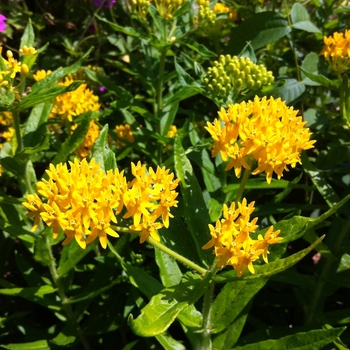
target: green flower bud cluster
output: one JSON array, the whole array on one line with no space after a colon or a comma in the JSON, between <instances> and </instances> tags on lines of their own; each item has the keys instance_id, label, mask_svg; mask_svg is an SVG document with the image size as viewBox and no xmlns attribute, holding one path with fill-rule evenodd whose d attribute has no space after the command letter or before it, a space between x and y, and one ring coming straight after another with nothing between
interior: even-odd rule
<instances>
[{"instance_id":1,"label":"green flower bud cluster","mask_svg":"<svg viewBox=\"0 0 350 350\"><path fill-rule=\"evenodd\" d=\"M182 6L187 0L154 0L157 9L161 17L171 20L173 17L178 8Z\"/></svg>"},{"instance_id":2,"label":"green flower bud cluster","mask_svg":"<svg viewBox=\"0 0 350 350\"><path fill-rule=\"evenodd\" d=\"M141 18L145 18L147 14L147 10L150 5L150 1L148 0L131 0L132 10L135 14L136 14Z\"/></svg>"},{"instance_id":3,"label":"green flower bud cluster","mask_svg":"<svg viewBox=\"0 0 350 350\"><path fill-rule=\"evenodd\" d=\"M210 1L208 0L196 0L196 1L198 5L198 6L202 6L207 7L209 8L210 4Z\"/></svg>"},{"instance_id":4,"label":"green flower bud cluster","mask_svg":"<svg viewBox=\"0 0 350 350\"><path fill-rule=\"evenodd\" d=\"M256 65L248 58L227 55L225 56L221 55L219 61L215 61L213 66L208 69L207 75L204 79L204 82L212 93L219 96L228 96L233 90L241 92L245 92L248 90L258 90L265 86L269 85L275 81L271 71L267 71L264 65Z\"/></svg>"},{"instance_id":5,"label":"green flower bud cluster","mask_svg":"<svg viewBox=\"0 0 350 350\"><path fill-rule=\"evenodd\" d=\"M209 26L213 26L215 23L216 18L216 14L211 10L210 10L209 6L201 5L200 4L198 11L198 26L204 28Z\"/></svg>"}]
</instances>

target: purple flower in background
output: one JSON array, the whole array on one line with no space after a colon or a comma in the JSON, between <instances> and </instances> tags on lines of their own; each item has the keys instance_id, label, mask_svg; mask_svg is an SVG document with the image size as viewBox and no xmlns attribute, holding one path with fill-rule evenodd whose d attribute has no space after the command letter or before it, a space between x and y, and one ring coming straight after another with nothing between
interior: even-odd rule
<instances>
[{"instance_id":1,"label":"purple flower in background","mask_svg":"<svg viewBox=\"0 0 350 350\"><path fill-rule=\"evenodd\" d=\"M116 0L93 0L93 5L97 7L100 7L102 4L103 2L103 7L106 8L112 8L116 2Z\"/></svg>"},{"instance_id":2,"label":"purple flower in background","mask_svg":"<svg viewBox=\"0 0 350 350\"><path fill-rule=\"evenodd\" d=\"M107 91L107 89L103 86L102 85L99 89L100 93L106 93Z\"/></svg>"},{"instance_id":3,"label":"purple flower in background","mask_svg":"<svg viewBox=\"0 0 350 350\"><path fill-rule=\"evenodd\" d=\"M2 32L6 29L6 25L7 26L5 22L7 19L6 17L1 14L0 15L0 32Z\"/></svg>"}]
</instances>

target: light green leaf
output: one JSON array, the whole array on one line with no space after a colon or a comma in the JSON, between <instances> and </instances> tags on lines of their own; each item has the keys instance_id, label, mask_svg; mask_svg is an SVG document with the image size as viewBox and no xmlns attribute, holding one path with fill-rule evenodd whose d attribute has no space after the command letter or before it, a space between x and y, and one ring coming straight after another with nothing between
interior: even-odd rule
<instances>
[{"instance_id":1,"label":"light green leaf","mask_svg":"<svg viewBox=\"0 0 350 350\"><path fill-rule=\"evenodd\" d=\"M186 37L186 40L182 42L183 41L178 41L182 44L185 45L194 51L200 54L202 57L207 58L213 58L217 56L216 54L208 49L203 45L199 44L198 42L190 39Z\"/></svg>"},{"instance_id":2,"label":"light green leaf","mask_svg":"<svg viewBox=\"0 0 350 350\"><path fill-rule=\"evenodd\" d=\"M343 78L340 89L340 100L341 114L345 123L349 126L350 126L350 88L347 75L343 75Z\"/></svg>"},{"instance_id":3,"label":"light green leaf","mask_svg":"<svg viewBox=\"0 0 350 350\"><path fill-rule=\"evenodd\" d=\"M43 285L45 286L38 287L16 288L12 288L0 289L0 294L4 295L19 296L31 300L35 298L33 297L42 297L46 294L50 294L55 292L56 290L57 289L49 285Z\"/></svg>"},{"instance_id":4,"label":"light green leaf","mask_svg":"<svg viewBox=\"0 0 350 350\"><path fill-rule=\"evenodd\" d=\"M239 347L235 347L235 350L257 350L255 349L282 350L280 349L290 350L294 349L297 350L320 349L338 338L342 332L347 328L345 327L343 328L338 328L318 330L314 330L307 332L302 332L280 338L281 339L272 339L260 342Z\"/></svg>"},{"instance_id":5,"label":"light green leaf","mask_svg":"<svg viewBox=\"0 0 350 350\"><path fill-rule=\"evenodd\" d=\"M304 21L296 23L293 26L293 28L301 30L312 33L321 33L320 29L315 26L311 21Z\"/></svg>"},{"instance_id":6,"label":"light green leaf","mask_svg":"<svg viewBox=\"0 0 350 350\"><path fill-rule=\"evenodd\" d=\"M169 255L156 248L155 253L156 262L160 270L160 276L162 283L165 287L170 287L179 284L181 280L182 276L181 270L180 270L176 261Z\"/></svg>"},{"instance_id":7,"label":"light green leaf","mask_svg":"<svg viewBox=\"0 0 350 350\"><path fill-rule=\"evenodd\" d=\"M182 146L180 139L176 136L174 146L174 159L175 169L177 177L181 179L180 183L182 196L183 200L185 220L190 231L196 246L197 253L201 261L208 266L213 259L213 255L208 250L204 252L202 248L210 239L210 237L208 225L210 222L209 214L204 201L201 189L193 171L191 164L186 156L185 151Z\"/></svg>"},{"instance_id":8,"label":"light green leaf","mask_svg":"<svg viewBox=\"0 0 350 350\"><path fill-rule=\"evenodd\" d=\"M275 88L272 92L273 96L276 98L280 98L288 104L292 103L294 101L298 98L304 93L306 89L304 84L300 82L295 79L285 79L285 80L278 82L283 84Z\"/></svg>"},{"instance_id":9,"label":"light green leaf","mask_svg":"<svg viewBox=\"0 0 350 350\"><path fill-rule=\"evenodd\" d=\"M306 31L309 32L318 33L322 32L310 21L310 17L308 12L304 7L304 6L299 3L294 3L294 4L291 11L291 17L293 25L294 28Z\"/></svg>"},{"instance_id":10,"label":"light green leaf","mask_svg":"<svg viewBox=\"0 0 350 350\"><path fill-rule=\"evenodd\" d=\"M20 48L22 48L24 46L33 47L34 45L35 40L35 36L31 20L29 17L27 25L25 29L21 38L20 44Z\"/></svg>"},{"instance_id":11,"label":"light green leaf","mask_svg":"<svg viewBox=\"0 0 350 350\"><path fill-rule=\"evenodd\" d=\"M134 320L131 314L129 320L130 327L136 335L146 337L154 336L162 333L173 323L180 311L190 305L193 305L203 294L208 284L210 279L209 277L201 278L199 275L187 273L180 284L174 287L165 289L158 294L152 297L149 303L141 310L141 314Z\"/></svg>"},{"instance_id":12,"label":"light green leaf","mask_svg":"<svg viewBox=\"0 0 350 350\"><path fill-rule=\"evenodd\" d=\"M186 350L186 349L183 345L183 344L178 341L177 341L168 334L165 331L164 333L157 335L156 338L161 345L162 345L165 350Z\"/></svg>"},{"instance_id":13,"label":"light green leaf","mask_svg":"<svg viewBox=\"0 0 350 350\"><path fill-rule=\"evenodd\" d=\"M40 341L29 342L29 343L9 344L5 345L1 344L0 346L5 349L12 350L50 350L50 347L47 341L45 340L38 340Z\"/></svg>"},{"instance_id":14,"label":"light green leaf","mask_svg":"<svg viewBox=\"0 0 350 350\"><path fill-rule=\"evenodd\" d=\"M108 140L108 124L105 124L103 128L100 132L100 134L95 143L92 150L92 157L96 159L94 160L101 163L100 165L102 169L106 171L110 170L114 170L116 167L116 162L115 155L109 147Z\"/></svg>"},{"instance_id":15,"label":"light green leaf","mask_svg":"<svg viewBox=\"0 0 350 350\"><path fill-rule=\"evenodd\" d=\"M245 274L241 277L238 277L236 271L225 272L218 275L214 277L214 281L218 283L223 283L231 281L241 281L258 279L263 277L267 277L278 273L287 269L295 264L308 254L312 250L313 250L324 237L324 235L315 242L307 248L296 253L292 255L287 258L277 260L261 266L255 266L255 274L251 275Z\"/></svg>"},{"instance_id":16,"label":"light green leaf","mask_svg":"<svg viewBox=\"0 0 350 350\"><path fill-rule=\"evenodd\" d=\"M303 72L304 71L310 72L310 73L314 74L318 74L318 67L319 57L316 53L312 52L308 54L307 54L303 61L301 66L302 70L301 72L302 82L303 84L313 86L319 86L320 84L316 82L307 77L306 76Z\"/></svg>"},{"instance_id":17,"label":"light green leaf","mask_svg":"<svg viewBox=\"0 0 350 350\"><path fill-rule=\"evenodd\" d=\"M46 243L46 239L45 235L49 234L50 228L46 228L44 232L41 235L37 236L34 247L34 261L35 259L38 263L39 262L45 266L49 266L52 261L52 257L48 249L48 247Z\"/></svg>"},{"instance_id":18,"label":"light green leaf","mask_svg":"<svg viewBox=\"0 0 350 350\"><path fill-rule=\"evenodd\" d=\"M302 68L304 67L301 67L302 72L311 80L321 85L333 90L338 91L339 91L340 87L340 83L339 80L331 80L320 74L314 74L307 71Z\"/></svg>"}]
</instances>

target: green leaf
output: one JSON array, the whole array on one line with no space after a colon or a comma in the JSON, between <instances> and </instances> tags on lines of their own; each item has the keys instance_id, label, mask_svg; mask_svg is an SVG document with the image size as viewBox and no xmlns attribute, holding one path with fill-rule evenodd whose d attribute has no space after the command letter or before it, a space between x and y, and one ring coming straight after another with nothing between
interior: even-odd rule
<instances>
[{"instance_id":1,"label":"green leaf","mask_svg":"<svg viewBox=\"0 0 350 350\"><path fill-rule=\"evenodd\" d=\"M342 82L340 88L340 99L341 115L345 123L349 126L350 126L350 88L348 80L348 76L344 73Z\"/></svg>"},{"instance_id":2,"label":"green leaf","mask_svg":"<svg viewBox=\"0 0 350 350\"><path fill-rule=\"evenodd\" d=\"M302 68L304 67L301 67L302 72L310 79L315 82L323 86L336 91L339 91L340 87L340 83L339 80L331 80L320 74L314 74L307 71Z\"/></svg>"},{"instance_id":3,"label":"green leaf","mask_svg":"<svg viewBox=\"0 0 350 350\"><path fill-rule=\"evenodd\" d=\"M242 277L238 277L235 271L225 272L218 275L214 277L214 281L218 283L223 283L231 281L241 281L258 279L263 277L267 277L278 273L287 269L295 264L308 254L311 251L321 242L324 237L324 235L315 242L307 248L296 253L287 258L277 260L261 266L255 266L255 274L251 275L243 275Z\"/></svg>"},{"instance_id":4,"label":"green leaf","mask_svg":"<svg viewBox=\"0 0 350 350\"><path fill-rule=\"evenodd\" d=\"M213 259L213 255L208 251L203 252L202 248L210 239L208 224L210 223L210 219L208 211L205 204L200 186L194 174L191 164L186 156L185 151L182 146L180 139L176 136L174 144L174 164L177 177L181 179L180 183L184 209L185 220L196 246L197 253L201 261L207 266L210 264Z\"/></svg>"},{"instance_id":5,"label":"green leaf","mask_svg":"<svg viewBox=\"0 0 350 350\"><path fill-rule=\"evenodd\" d=\"M177 341L168 334L165 331L164 333L157 335L156 338L161 345L162 345L165 350L186 350L186 348L178 341Z\"/></svg>"},{"instance_id":6,"label":"green leaf","mask_svg":"<svg viewBox=\"0 0 350 350\"><path fill-rule=\"evenodd\" d=\"M180 270L176 261L169 255L156 248L155 253L156 262L160 270L160 276L162 283L165 287L170 287L179 284L181 280L182 276L181 270Z\"/></svg>"},{"instance_id":7,"label":"green leaf","mask_svg":"<svg viewBox=\"0 0 350 350\"><path fill-rule=\"evenodd\" d=\"M35 296L36 297L43 297L44 295L54 293L57 289L49 285L45 285L43 286L38 287L16 288L12 288L0 289L0 294L4 295L19 296L20 296L26 299L33 300Z\"/></svg>"},{"instance_id":8,"label":"green leaf","mask_svg":"<svg viewBox=\"0 0 350 350\"><path fill-rule=\"evenodd\" d=\"M38 263L39 262L45 266L49 266L52 262L52 258L47 246L46 242L46 238L47 237L43 236L48 234L50 230L50 228L46 228L44 232L41 235L37 236L34 247L34 261L35 259Z\"/></svg>"},{"instance_id":9,"label":"green leaf","mask_svg":"<svg viewBox=\"0 0 350 350\"><path fill-rule=\"evenodd\" d=\"M303 61L301 66L302 70L301 72L302 82L305 85L315 86L319 86L320 84L314 81L307 77L306 76L303 72L304 71L310 72L310 73L314 74L318 74L318 67L319 57L316 53L312 52L308 54L307 54Z\"/></svg>"},{"instance_id":10,"label":"green leaf","mask_svg":"<svg viewBox=\"0 0 350 350\"><path fill-rule=\"evenodd\" d=\"M265 285L269 278L262 278L254 281L240 281L230 282L225 285L220 292L212 304L210 322L210 328L212 329L212 333L220 333L230 326L240 314L242 311L249 303L255 295Z\"/></svg>"},{"instance_id":11,"label":"green leaf","mask_svg":"<svg viewBox=\"0 0 350 350\"><path fill-rule=\"evenodd\" d=\"M92 150L92 157L96 159L94 160L101 163L101 168L106 171L110 170L114 170L116 167L116 162L115 155L109 147L108 142L108 124L105 124L103 128L100 132L100 134L95 143Z\"/></svg>"},{"instance_id":12,"label":"green leaf","mask_svg":"<svg viewBox=\"0 0 350 350\"><path fill-rule=\"evenodd\" d=\"M61 146L60 149L51 163L55 166L61 162L65 162L68 156L72 153L83 143L90 126L90 120L92 116L92 112L90 111L83 115L83 117L77 128L73 132L65 141Z\"/></svg>"},{"instance_id":13,"label":"green leaf","mask_svg":"<svg viewBox=\"0 0 350 350\"><path fill-rule=\"evenodd\" d=\"M179 105L178 103L174 103L165 107L162 112L163 114L160 121L160 134L164 136L166 136L170 128L170 127L173 123L178 110Z\"/></svg>"},{"instance_id":14,"label":"green leaf","mask_svg":"<svg viewBox=\"0 0 350 350\"><path fill-rule=\"evenodd\" d=\"M209 50L203 45L200 44L196 41L188 39L187 36L185 41L178 41L182 44L188 47L194 51L200 54L202 57L207 58L213 58L217 56L215 53Z\"/></svg>"},{"instance_id":15,"label":"green leaf","mask_svg":"<svg viewBox=\"0 0 350 350\"><path fill-rule=\"evenodd\" d=\"M152 297L149 303L141 310L141 314L134 320L131 314L128 319L131 328L136 335L146 337L154 336L162 333L173 323L180 311L196 302L203 294L210 280L209 275L203 279L198 275L187 273L180 284L174 287L165 289L158 294Z\"/></svg>"},{"instance_id":16,"label":"green leaf","mask_svg":"<svg viewBox=\"0 0 350 350\"><path fill-rule=\"evenodd\" d=\"M23 141L24 147L34 147L41 143L41 142L45 137L47 133L47 128L46 123L52 107L53 101L47 101L47 102L36 105L32 110L26 123L24 130L23 137Z\"/></svg>"},{"instance_id":17,"label":"green leaf","mask_svg":"<svg viewBox=\"0 0 350 350\"><path fill-rule=\"evenodd\" d=\"M12 350L49 350L51 349L47 341L45 340L41 340L37 341L24 343L12 344L3 345L2 343L0 346L5 349Z\"/></svg>"},{"instance_id":18,"label":"green leaf","mask_svg":"<svg viewBox=\"0 0 350 350\"><path fill-rule=\"evenodd\" d=\"M20 48L23 48L23 46L33 47L34 45L35 40L35 36L31 20L29 17L27 25L25 29L21 38L20 44Z\"/></svg>"},{"instance_id":19,"label":"green leaf","mask_svg":"<svg viewBox=\"0 0 350 350\"><path fill-rule=\"evenodd\" d=\"M287 78L289 79L284 79L283 81L279 81L279 84L282 83L282 85L280 85L273 90L272 93L275 98L280 98L288 104L290 104L298 98L304 93L306 89L304 84L300 82L295 79L291 79Z\"/></svg>"},{"instance_id":20,"label":"green leaf","mask_svg":"<svg viewBox=\"0 0 350 350\"><path fill-rule=\"evenodd\" d=\"M176 103L182 101L200 93L203 93L204 89L200 88L201 87L190 86L186 86L184 87L183 87L178 91L174 93L172 92L166 95L163 100L164 105L167 105Z\"/></svg>"},{"instance_id":21,"label":"green leaf","mask_svg":"<svg viewBox=\"0 0 350 350\"><path fill-rule=\"evenodd\" d=\"M302 30L309 32L317 33L321 33L321 31L310 21L310 17L308 12L304 7L304 6L299 3L294 3L294 4L291 11L291 17L293 25L294 28Z\"/></svg>"},{"instance_id":22,"label":"green leaf","mask_svg":"<svg viewBox=\"0 0 350 350\"><path fill-rule=\"evenodd\" d=\"M17 104L8 109L11 111L21 111L47 101L50 101L57 96L67 92L75 91L81 84L82 82L76 81L68 86L56 86L45 89L33 91L30 93ZM42 80L43 81L46 79Z\"/></svg>"},{"instance_id":23,"label":"green leaf","mask_svg":"<svg viewBox=\"0 0 350 350\"><path fill-rule=\"evenodd\" d=\"M120 32L129 36L134 37L142 37L141 33L137 32L134 28L130 27L120 26L114 23L109 21L106 19L95 14L95 17L102 22L103 22L109 25L110 28L115 31Z\"/></svg>"},{"instance_id":24,"label":"green leaf","mask_svg":"<svg viewBox=\"0 0 350 350\"><path fill-rule=\"evenodd\" d=\"M73 65L63 68L59 68L51 73L50 75L43 79L37 82L31 86L31 94L36 93L34 94L38 94L42 93L44 96L46 90L49 90L55 86L60 79L68 75L68 74L72 74L77 72L81 66L81 65L84 60L90 53L93 49L93 47L92 47L75 63ZM43 100L39 102L44 102L44 100Z\"/></svg>"},{"instance_id":25,"label":"green leaf","mask_svg":"<svg viewBox=\"0 0 350 350\"><path fill-rule=\"evenodd\" d=\"M278 339L271 339L239 347L235 347L235 350L247 350L266 349L273 350L290 349L301 350L316 349L320 349L337 339L340 335L347 327L339 328L317 330L312 330L308 332L300 332L293 335L286 336Z\"/></svg>"},{"instance_id":26,"label":"green leaf","mask_svg":"<svg viewBox=\"0 0 350 350\"><path fill-rule=\"evenodd\" d=\"M234 27L231 31L231 38L227 46L226 52L230 54L239 54L249 41L255 50L256 50L276 41L290 33L291 29L288 25L287 20L277 13L268 11L255 14L242 22L238 27Z\"/></svg>"}]
</instances>

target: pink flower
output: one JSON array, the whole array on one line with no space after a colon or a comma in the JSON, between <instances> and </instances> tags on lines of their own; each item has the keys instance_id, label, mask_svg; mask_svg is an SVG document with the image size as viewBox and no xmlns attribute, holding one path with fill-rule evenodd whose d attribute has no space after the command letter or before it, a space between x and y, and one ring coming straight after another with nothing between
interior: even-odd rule
<instances>
[{"instance_id":1,"label":"pink flower","mask_svg":"<svg viewBox=\"0 0 350 350\"><path fill-rule=\"evenodd\" d=\"M0 15L0 32L2 32L6 29L6 25L7 26L5 22L7 19L6 17L1 14Z\"/></svg>"}]
</instances>

